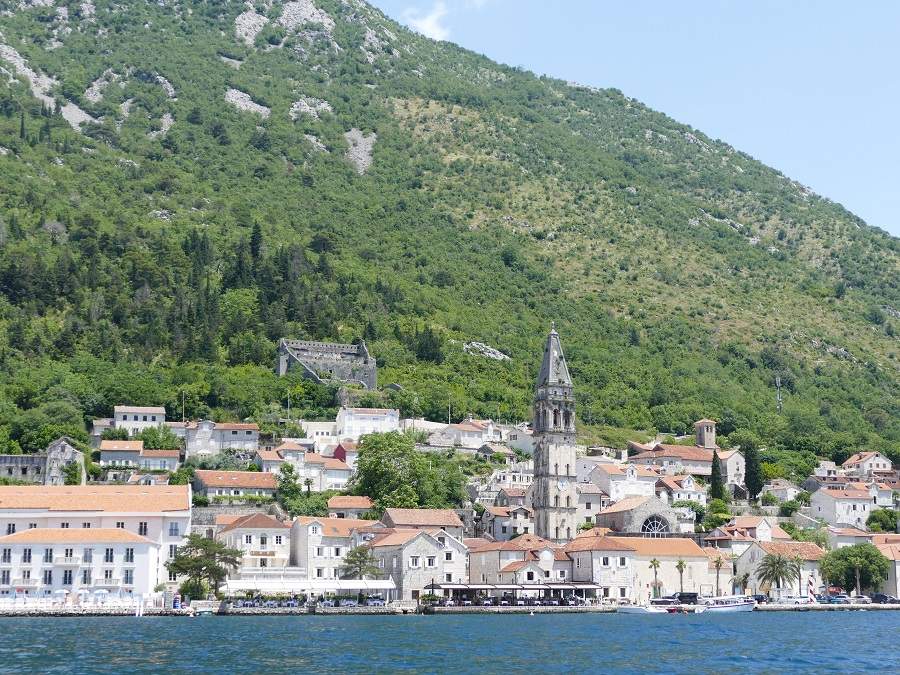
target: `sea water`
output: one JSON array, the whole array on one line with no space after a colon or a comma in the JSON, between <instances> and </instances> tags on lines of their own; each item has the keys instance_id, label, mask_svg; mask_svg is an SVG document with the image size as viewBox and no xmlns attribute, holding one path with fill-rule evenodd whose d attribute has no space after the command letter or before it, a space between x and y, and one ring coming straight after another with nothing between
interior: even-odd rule
<instances>
[{"instance_id":1,"label":"sea water","mask_svg":"<svg viewBox=\"0 0 900 675\"><path fill-rule=\"evenodd\" d=\"M520 671L532 673L604 672L627 673L796 673L900 671L900 611L818 613L785 612L706 615L589 615L323 616L2 618L0 622L0 673L132 673L155 672L238 673L504 673Z\"/></svg>"}]
</instances>

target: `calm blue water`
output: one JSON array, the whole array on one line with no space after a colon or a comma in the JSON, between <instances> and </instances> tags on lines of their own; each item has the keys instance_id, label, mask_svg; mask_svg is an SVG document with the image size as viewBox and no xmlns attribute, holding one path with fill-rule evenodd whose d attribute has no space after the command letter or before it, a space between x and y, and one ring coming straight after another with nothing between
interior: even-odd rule
<instances>
[{"instance_id":1,"label":"calm blue water","mask_svg":"<svg viewBox=\"0 0 900 675\"><path fill-rule=\"evenodd\" d=\"M776 673L785 672L853 672L897 670L900 612L870 612L749 614L709 616L543 615L348 617L316 617L82 618L0 619L0 672L63 673L115 672L296 673L416 672L491 673L528 670L533 673L556 672Z\"/></svg>"}]
</instances>

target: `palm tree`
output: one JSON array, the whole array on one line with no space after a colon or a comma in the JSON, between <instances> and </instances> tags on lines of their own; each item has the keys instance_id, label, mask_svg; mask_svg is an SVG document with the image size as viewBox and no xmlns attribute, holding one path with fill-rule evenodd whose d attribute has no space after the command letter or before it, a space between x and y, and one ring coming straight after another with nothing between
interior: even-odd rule
<instances>
[{"instance_id":1,"label":"palm tree","mask_svg":"<svg viewBox=\"0 0 900 675\"><path fill-rule=\"evenodd\" d=\"M749 583L750 575L748 571L734 578L734 586L740 589L740 593L743 594L747 587Z\"/></svg>"},{"instance_id":2,"label":"palm tree","mask_svg":"<svg viewBox=\"0 0 900 675\"><path fill-rule=\"evenodd\" d=\"M682 593L684 592L683 583L683 576L686 565L685 561L679 559L675 566L679 573L680 581L680 592Z\"/></svg>"},{"instance_id":3,"label":"palm tree","mask_svg":"<svg viewBox=\"0 0 900 675\"><path fill-rule=\"evenodd\" d=\"M654 577L654 592L653 590L654 597L658 597L659 592L658 590L659 586L658 581L658 570L660 566L660 561L655 558L649 562L649 566L653 569Z\"/></svg>"},{"instance_id":4,"label":"palm tree","mask_svg":"<svg viewBox=\"0 0 900 675\"><path fill-rule=\"evenodd\" d=\"M313 484L313 479L308 477L304 480L304 484L306 488L307 495L309 495L311 491L311 488Z\"/></svg>"},{"instance_id":5,"label":"palm tree","mask_svg":"<svg viewBox=\"0 0 900 675\"><path fill-rule=\"evenodd\" d=\"M716 596L720 596L720 572L725 562L724 558L720 555L714 559L713 564L716 570Z\"/></svg>"},{"instance_id":6,"label":"palm tree","mask_svg":"<svg viewBox=\"0 0 900 675\"><path fill-rule=\"evenodd\" d=\"M756 576L762 584L768 584L770 588L774 586L780 589L792 583L794 579L801 579L801 563L799 559L779 554L767 554L761 561L756 570Z\"/></svg>"}]
</instances>

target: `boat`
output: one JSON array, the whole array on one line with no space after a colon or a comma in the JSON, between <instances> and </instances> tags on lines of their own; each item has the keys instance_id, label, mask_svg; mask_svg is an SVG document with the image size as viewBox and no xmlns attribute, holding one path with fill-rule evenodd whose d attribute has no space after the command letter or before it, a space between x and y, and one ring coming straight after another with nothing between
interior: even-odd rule
<instances>
[{"instance_id":1,"label":"boat","mask_svg":"<svg viewBox=\"0 0 900 675\"><path fill-rule=\"evenodd\" d=\"M721 596L707 599L702 613L722 613L749 612L754 610L757 603L752 597L746 596Z\"/></svg>"},{"instance_id":2,"label":"boat","mask_svg":"<svg viewBox=\"0 0 900 675\"><path fill-rule=\"evenodd\" d=\"M621 605L616 608L617 613L630 614L667 614L668 612L667 607L653 606L631 605Z\"/></svg>"}]
</instances>

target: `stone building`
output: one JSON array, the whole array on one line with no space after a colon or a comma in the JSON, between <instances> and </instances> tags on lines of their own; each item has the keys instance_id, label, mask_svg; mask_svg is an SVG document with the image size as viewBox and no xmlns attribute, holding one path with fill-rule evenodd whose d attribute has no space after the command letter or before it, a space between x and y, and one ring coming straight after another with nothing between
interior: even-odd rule
<instances>
[{"instance_id":1,"label":"stone building","mask_svg":"<svg viewBox=\"0 0 900 675\"><path fill-rule=\"evenodd\" d=\"M575 536L579 524L577 520L578 500L576 489L575 404L572 382L555 324L546 340L542 363L536 385L533 416L534 460L534 484L532 490L535 532L538 536L555 543L565 542Z\"/></svg>"},{"instance_id":2,"label":"stone building","mask_svg":"<svg viewBox=\"0 0 900 675\"><path fill-rule=\"evenodd\" d=\"M282 338L278 346L276 371L279 376L284 376L289 370L298 369L308 378L320 383L332 380L348 383L358 383L369 389L375 389L377 384L376 360L369 353L363 340L358 344L339 344Z\"/></svg>"},{"instance_id":3,"label":"stone building","mask_svg":"<svg viewBox=\"0 0 900 675\"><path fill-rule=\"evenodd\" d=\"M64 469L70 463L75 462L80 466L81 484L85 483L84 457L82 452L76 449L72 440L66 437L61 437L50 444L44 452L33 454L7 455L0 455L0 476L7 478L44 485L64 485L65 478Z\"/></svg>"},{"instance_id":4,"label":"stone building","mask_svg":"<svg viewBox=\"0 0 900 675\"><path fill-rule=\"evenodd\" d=\"M624 498L600 512L596 517L596 525L603 527L607 527L616 532L625 533L642 534L649 537L665 536L671 533L694 532L694 513L688 509L675 509L656 497L636 496Z\"/></svg>"}]
</instances>

